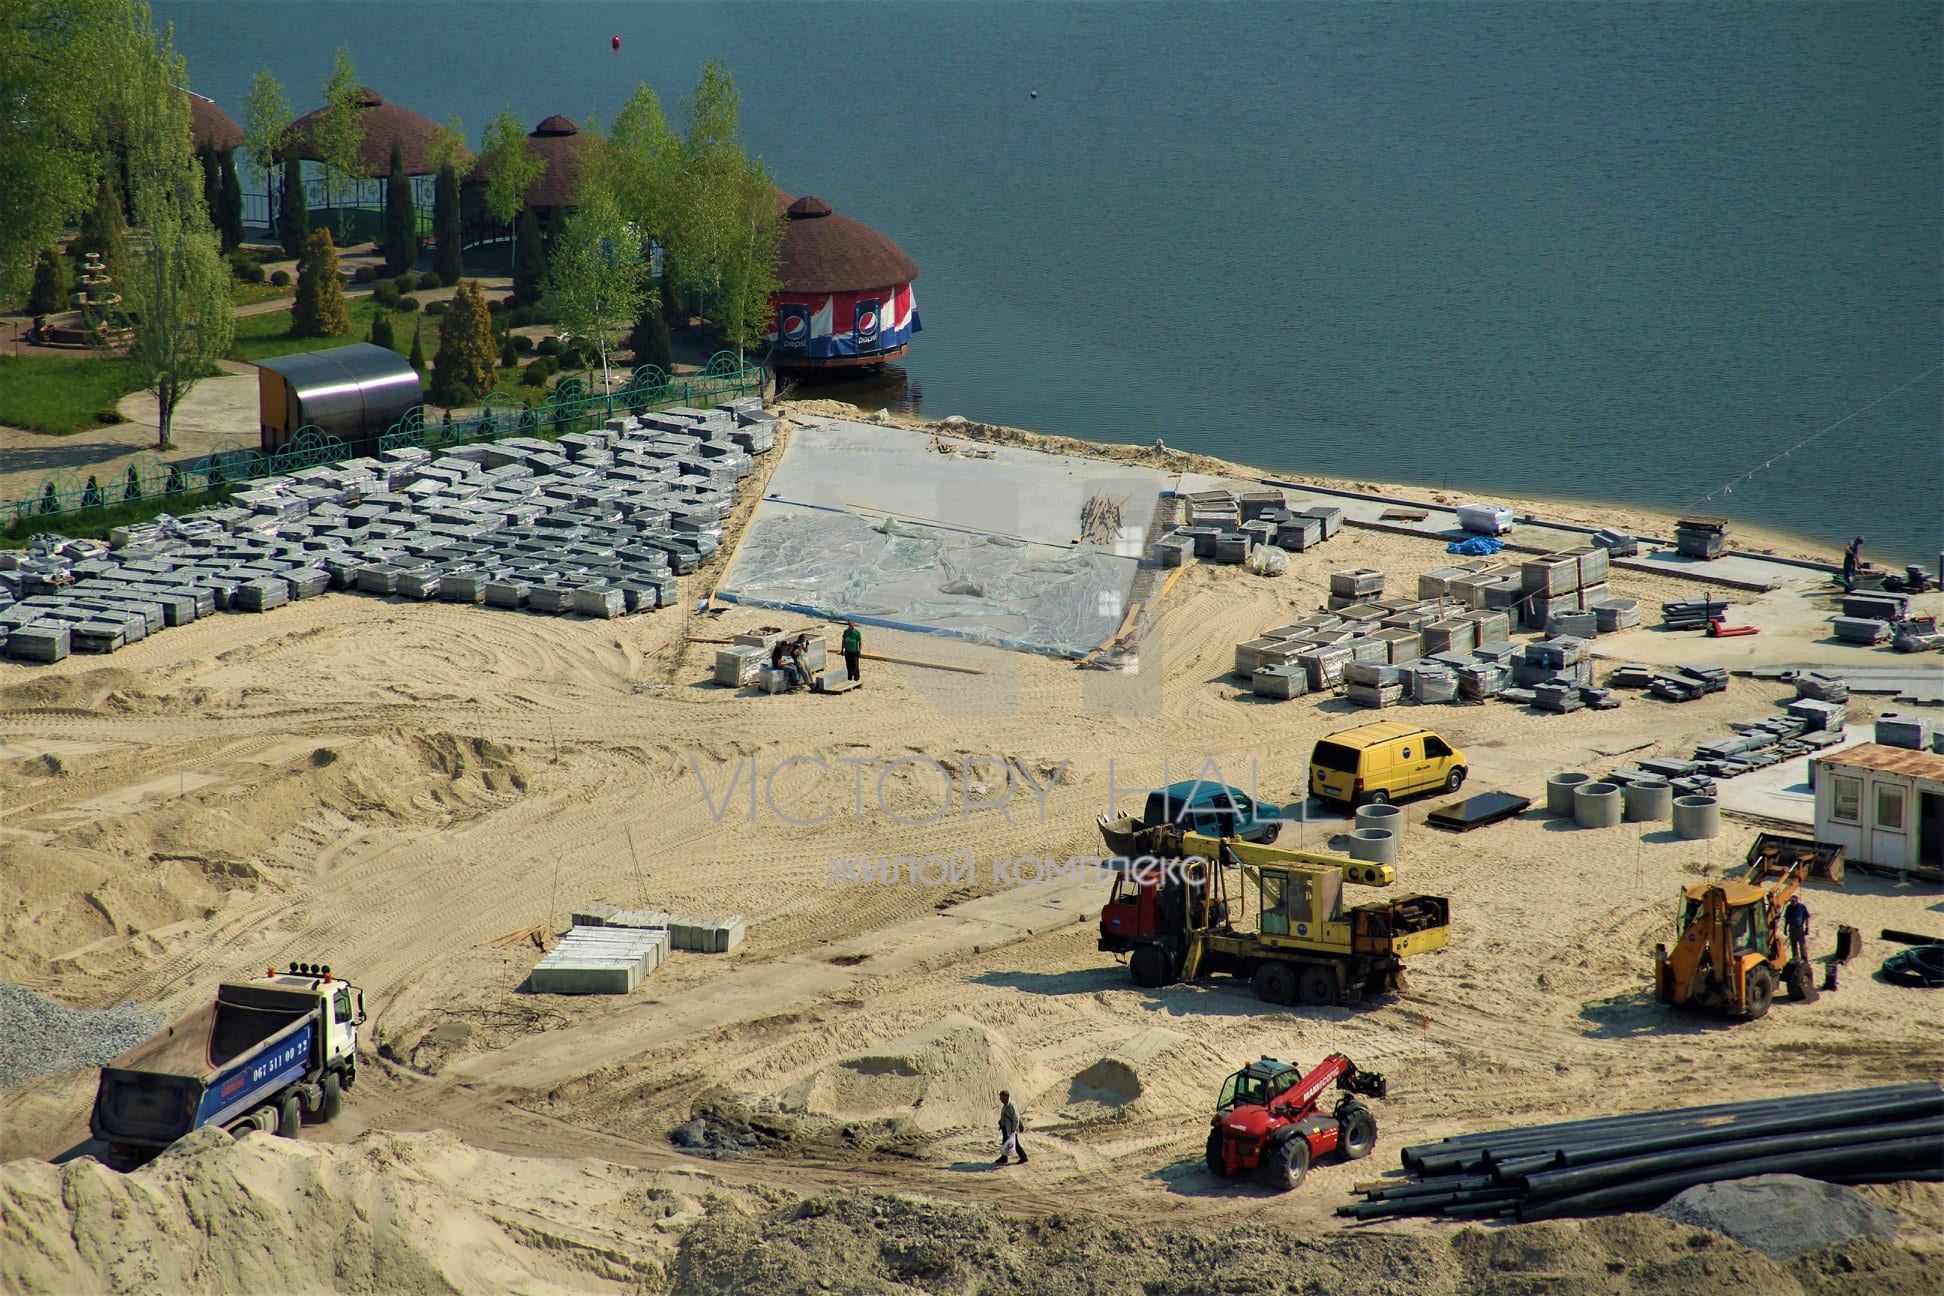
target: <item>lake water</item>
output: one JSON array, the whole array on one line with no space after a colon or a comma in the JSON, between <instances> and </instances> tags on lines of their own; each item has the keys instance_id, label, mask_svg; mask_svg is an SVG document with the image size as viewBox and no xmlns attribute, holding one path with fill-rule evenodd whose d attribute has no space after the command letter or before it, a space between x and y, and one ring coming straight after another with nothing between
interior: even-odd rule
<instances>
[{"instance_id":1,"label":"lake water","mask_svg":"<svg viewBox=\"0 0 1944 1296\"><path fill-rule=\"evenodd\" d=\"M160 0L197 87L239 118L252 73L269 67L302 113L316 105L336 46L348 44L364 83L437 121L458 113L472 136L503 106L529 124L550 113L609 119L637 80L648 80L671 113L709 54L725 55L742 88L744 136L786 190L813 193L892 236L918 263L922 333L899 374L863 398L1086 438L1175 445L1281 470L1696 509L1837 543L1860 531L1879 560L1935 557L1944 536L1944 5L1914 4L1063 3L1053 0L392 3Z\"/></svg>"}]
</instances>

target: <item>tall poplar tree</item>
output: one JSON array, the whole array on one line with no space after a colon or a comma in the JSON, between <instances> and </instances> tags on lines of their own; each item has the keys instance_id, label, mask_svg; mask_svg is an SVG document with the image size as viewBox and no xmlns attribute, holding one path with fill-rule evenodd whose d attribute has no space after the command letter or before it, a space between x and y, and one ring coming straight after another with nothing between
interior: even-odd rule
<instances>
[{"instance_id":1,"label":"tall poplar tree","mask_svg":"<svg viewBox=\"0 0 1944 1296\"><path fill-rule=\"evenodd\" d=\"M416 263L418 248L417 215L411 189L411 183L404 170L401 146L395 139L391 150L389 171L386 186L386 213L383 248L387 272L396 275L409 270Z\"/></svg>"}]
</instances>

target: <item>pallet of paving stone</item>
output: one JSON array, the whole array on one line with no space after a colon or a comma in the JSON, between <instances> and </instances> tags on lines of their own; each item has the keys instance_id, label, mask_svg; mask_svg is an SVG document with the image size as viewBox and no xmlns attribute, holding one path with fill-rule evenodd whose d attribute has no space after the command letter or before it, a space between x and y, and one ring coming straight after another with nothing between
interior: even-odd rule
<instances>
[{"instance_id":1,"label":"pallet of paving stone","mask_svg":"<svg viewBox=\"0 0 1944 1296\"><path fill-rule=\"evenodd\" d=\"M1458 700L1459 684L1456 672L1445 665L1420 660L1405 670L1406 694L1419 704L1449 703Z\"/></svg>"},{"instance_id":2,"label":"pallet of paving stone","mask_svg":"<svg viewBox=\"0 0 1944 1296\"><path fill-rule=\"evenodd\" d=\"M1346 687L1346 698L1354 705L1365 708L1378 709L1399 704L1403 698L1403 686L1399 683L1379 686L1351 684Z\"/></svg>"},{"instance_id":3,"label":"pallet of paving stone","mask_svg":"<svg viewBox=\"0 0 1944 1296\"><path fill-rule=\"evenodd\" d=\"M1344 668L1343 678L1346 684L1371 687L1397 685L1401 682L1401 672L1399 667L1376 660L1354 660Z\"/></svg>"},{"instance_id":4,"label":"pallet of paving stone","mask_svg":"<svg viewBox=\"0 0 1944 1296\"><path fill-rule=\"evenodd\" d=\"M1594 603L1590 609L1596 620L1597 633L1614 633L1626 628L1637 627L1640 623L1638 600L1624 598L1606 598Z\"/></svg>"},{"instance_id":5,"label":"pallet of paving stone","mask_svg":"<svg viewBox=\"0 0 1944 1296\"><path fill-rule=\"evenodd\" d=\"M1543 711L1558 714L1569 713L1583 708L1585 704L1581 698L1577 687L1563 684L1544 684L1533 687L1533 705Z\"/></svg>"},{"instance_id":6,"label":"pallet of paving stone","mask_svg":"<svg viewBox=\"0 0 1944 1296\"><path fill-rule=\"evenodd\" d=\"M1837 616L1831 619L1832 630L1836 638L1845 642L1873 645L1887 641L1892 637L1890 622L1862 617Z\"/></svg>"},{"instance_id":7,"label":"pallet of paving stone","mask_svg":"<svg viewBox=\"0 0 1944 1296\"><path fill-rule=\"evenodd\" d=\"M1337 596L1347 596L1364 603L1380 597L1384 591L1385 577L1383 572L1375 569L1352 569L1331 573L1329 580L1330 594ZM1383 610L1377 609L1380 616Z\"/></svg>"},{"instance_id":8,"label":"pallet of paving stone","mask_svg":"<svg viewBox=\"0 0 1944 1296\"><path fill-rule=\"evenodd\" d=\"M1553 637L1568 636L1584 639L1595 638L1599 632L1598 615L1593 612L1566 612L1549 615L1545 628L1548 635Z\"/></svg>"},{"instance_id":9,"label":"pallet of paving stone","mask_svg":"<svg viewBox=\"0 0 1944 1296\"><path fill-rule=\"evenodd\" d=\"M1342 681L1343 670L1354 660L1348 647L1339 646L1323 647L1300 654L1295 660L1304 667L1311 692L1336 688Z\"/></svg>"},{"instance_id":10,"label":"pallet of paving stone","mask_svg":"<svg viewBox=\"0 0 1944 1296\"><path fill-rule=\"evenodd\" d=\"M1460 697L1466 700L1482 700L1499 695L1511 682L1511 672L1508 666L1485 661L1480 661L1462 668L1456 672Z\"/></svg>"},{"instance_id":11,"label":"pallet of paving stone","mask_svg":"<svg viewBox=\"0 0 1944 1296\"><path fill-rule=\"evenodd\" d=\"M1301 516L1294 516L1277 523L1275 541L1279 547L1291 552L1302 552L1323 542L1325 538L1323 519Z\"/></svg>"},{"instance_id":12,"label":"pallet of paving stone","mask_svg":"<svg viewBox=\"0 0 1944 1296\"><path fill-rule=\"evenodd\" d=\"M5 653L10 659L43 664L57 662L68 657L72 649L70 626L64 622L40 621L28 625L14 628L5 637Z\"/></svg>"},{"instance_id":13,"label":"pallet of paving stone","mask_svg":"<svg viewBox=\"0 0 1944 1296\"><path fill-rule=\"evenodd\" d=\"M1594 543L1606 550L1610 557L1633 557L1638 555L1640 542L1637 537L1631 534L1608 529L1604 529L1595 533Z\"/></svg>"},{"instance_id":14,"label":"pallet of paving stone","mask_svg":"<svg viewBox=\"0 0 1944 1296\"><path fill-rule=\"evenodd\" d=\"M1684 556L1705 559L1719 558L1725 551L1728 528L1727 520L1717 517L1690 517L1677 520L1675 534L1677 551Z\"/></svg>"},{"instance_id":15,"label":"pallet of paving stone","mask_svg":"<svg viewBox=\"0 0 1944 1296\"><path fill-rule=\"evenodd\" d=\"M1254 695L1277 700L1285 700L1305 696L1309 690L1307 671L1299 662L1292 662L1257 670L1251 678L1251 689Z\"/></svg>"}]
</instances>

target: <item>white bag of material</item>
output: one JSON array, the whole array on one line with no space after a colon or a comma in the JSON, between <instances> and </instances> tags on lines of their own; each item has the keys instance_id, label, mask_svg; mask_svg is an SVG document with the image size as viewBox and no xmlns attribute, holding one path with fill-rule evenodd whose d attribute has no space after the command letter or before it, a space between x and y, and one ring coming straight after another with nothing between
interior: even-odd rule
<instances>
[{"instance_id":1,"label":"white bag of material","mask_svg":"<svg viewBox=\"0 0 1944 1296\"><path fill-rule=\"evenodd\" d=\"M1287 572L1289 564L1289 556L1283 549L1274 545L1256 545L1247 559L1249 569L1257 575L1268 576L1279 576Z\"/></svg>"}]
</instances>

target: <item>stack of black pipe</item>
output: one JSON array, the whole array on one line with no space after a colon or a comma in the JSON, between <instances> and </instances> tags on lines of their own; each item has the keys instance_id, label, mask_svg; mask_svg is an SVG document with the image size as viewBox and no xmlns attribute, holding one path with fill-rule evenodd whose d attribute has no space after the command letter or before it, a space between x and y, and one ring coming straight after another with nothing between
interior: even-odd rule
<instances>
[{"instance_id":1,"label":"stack of black pipe","mask_svg":"<svg viewBox=\"0 0 1944 1296\"><path fill-rule=\"evenodd\" d=\"M1934 1081L1670 1110L1469 1134L1404 1148L1401 1162L1411 1177L1364 1189L1367 1200L1339 1207L1337 1214L1358 1219L1437 1214L1455 1218L1510 1216L1526 1221L1656 1207L1693 1185L1765 1174L1796 1174L1841 1184L1913 1179L1944 1180L1944 1088Z\"/></svg>"}]
</instances>

